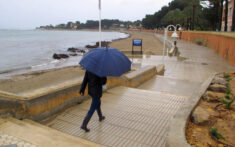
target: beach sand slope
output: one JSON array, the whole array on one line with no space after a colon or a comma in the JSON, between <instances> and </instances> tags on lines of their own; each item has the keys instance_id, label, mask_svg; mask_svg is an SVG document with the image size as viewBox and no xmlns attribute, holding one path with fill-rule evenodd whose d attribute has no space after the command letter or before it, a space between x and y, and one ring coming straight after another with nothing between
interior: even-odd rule
<instances>
[{"instance_id":1,"label":"beach sand slope","mask_svg":"<svg viewBox=\"0 0 235 147\"><path fill-rule=\"evenodd\" d=\"M157 39L157 37L155 37L153 33L139 32L125 32L131 35L130 36L129 38L116 41L112 42L109 46L115 48L116 48L124 52L132 51L132 40L135 39L142 39L143 41L143 53L149 55L162 55L163 47L163 45L160 40ZM134 47L134 51L140 51L140 47Z\"/></svg>"},{"instance_id":2,"label":"beach sand slope","mask_svg":"<svg viewBox=\"0 0 235 147\"><path fill-rule=\"evenodd\" d=\"M27 92L27 93L36 89L42 88L53 85L59 84L69 80L75 79L79 79L78 78L82 80L84 75L84 71L80 66L76 65L76 66L60 68L61 69L54 69L38 71L14 76L11 77L11 79L0 79L0 91L4 91L16 94L21 94L25 92ZM111 43L110 46L111 47L119 49L125 53L126 52L131 52L132 48L132 39L143 39L143 50L144 54L153 55L161 55L162 53L162 48L163 46L161 42L155 37L153 33L137 32L124 32L130 34L130 37L125 39L117 40ZM135 51L140 51L140 47L134 47Z\"/></svg>"}]
</instances>

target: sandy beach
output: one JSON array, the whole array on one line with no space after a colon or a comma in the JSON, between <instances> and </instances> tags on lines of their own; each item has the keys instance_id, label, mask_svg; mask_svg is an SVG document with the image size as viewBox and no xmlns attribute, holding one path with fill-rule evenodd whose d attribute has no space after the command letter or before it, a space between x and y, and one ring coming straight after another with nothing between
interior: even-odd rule
<instances>
[{"instance_id":1,"label":"sandy beach","mask_svg":"<svg viewBox=\"0 0 235 147\"><path fill-rule=\"evenodd\" d=\"M84 70L79 66L70 66L72 67L67 67L56 69L45 70L27 73L25 74L17 75L13 76L9 79L0 79L0 91L4 91L12 93L19 94L30 91L31 90L40 88L52 85L53 84L58 84L63 82L69 80L80 78L82 79L84 74ZM162 43L153 35L155 34L140 32L125 32L130 34L130 37L125 39L117 40L111 43L109 47L117 48L124 52L131 52L132 48L132 39L143 39L143 53L146 54L161 55L162 53ZM140 51L140 47L134 47L135 51Z\"/></svg>"},{"instance_id":2,"label":"sandy beach","mask_svg":"<svg viewBox=\"0 0 235 147\"><path fill-rule=\"evenodd\" d=\"M144 54L153 55L162 55L162 51L163 47L162 43L155 37L153 33L137 32L124 32L130 34L130 36L129 38L116 41L112 42L110 45L110 47L116 48L121 50L122 51L127 52L132 51L132 40L135 39L142 39L143 41L143 52ZM140 47L134 47L134 51L140 51Z\"/></svg>"}]
</instances>

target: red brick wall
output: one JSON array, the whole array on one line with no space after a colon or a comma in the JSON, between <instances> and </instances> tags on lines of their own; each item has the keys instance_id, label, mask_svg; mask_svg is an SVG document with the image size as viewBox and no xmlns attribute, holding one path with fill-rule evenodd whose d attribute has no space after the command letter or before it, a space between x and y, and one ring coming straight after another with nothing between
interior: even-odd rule
<instances>
[{"instance_id":1,"label":"red brick wall","mask_svg":"<svg viewBox=\"0 0 235 147\"><path fill-rule=\"evenodd\" d=\"M206 42L207 47L211 48L212 49L219 55L228 61L231 65L235 66L235 38L212 34L191 32L182 32L182 39L188 41L194 41L198 39L200 39ZM164 31L146 30L141 30L139 31L146 32L150 32L162 34L164 33ZM173 32L168 32L169 37L172 33Z\"/></svg>"},{"instance_id":2,"label":"red brick wall","mask_svg":"<svg viewBox=\"0 0 235 147\"><path fill-rule=\"evenodd\" d=\"M196 39L202 39L206 41L207 42L207 46L214 50L216 53L228 61L231 65L235 66L235 38L227 37L218 35L201 33L183 32L182 35L182 39L184 40L193 41Z\"/></svg>"}]
</instances>

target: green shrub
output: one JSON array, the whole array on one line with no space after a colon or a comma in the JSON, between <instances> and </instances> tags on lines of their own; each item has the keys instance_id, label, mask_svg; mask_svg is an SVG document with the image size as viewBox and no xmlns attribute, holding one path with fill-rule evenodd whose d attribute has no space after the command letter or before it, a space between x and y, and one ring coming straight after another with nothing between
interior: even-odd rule
<instances>
[{"instance_id":1,"label":"green shrub","mask_svg":"<svg viewBox=\"0 0 235 147\"><path fill-rule=\"evenodd\" d=\"M230 75L226 74L225 73L224 78L226 78L227 79L231 77Z\"/></svg>"},{"instance_id":2,"label":"green shrub","mask_svg":"<svg viewBox=\"0 0 235 147\"><path fill-rule=\"evenodd\" d=\"M229 101L227 101L223 99L222 102L226 107L226 108L230 108L230 107L234 101L235 100Z\"/></svg>"},{"instance_id":3,"label":"green shrub","mask_svg":"<svg viewBox=\"0 0 235 147\"><path fill-rule=\"evenodd\" d=\"M209 133L211 136L216 138L217 139L221 139L226 140L225 136L224 138L223 135L218 132L218 127L214 127L216 128L211 128L209 131Z\"/></svg>"},{"instance_id":4,"label":"green shrub","mask_svg":"<svg viewBox=\"0 0 235 147\"><path fill-rule=\"evenodd\" d=\"M227 87L226 94L230 94L231 92L230 86L228 89Z\"/></svg>"},{"instance_id":5,"label":"green shrub","mask_svg":"<svg viewBox=\"0 0 235 147\"><path fill-rule=\"evenodd\" d=\"M229 82L233 79L230 78L227 78L226 81Z\"/></svg>"},{"instance_id":6,"label":"green shrub","mask_svg":"<svg viewBox=\"0 0 235 147\"><path fill-rule=\"evenodd\" d=\"M231 99L230 95L228 94L226 94L225 97L227 99Z\"/></svg>"}]
</instances>

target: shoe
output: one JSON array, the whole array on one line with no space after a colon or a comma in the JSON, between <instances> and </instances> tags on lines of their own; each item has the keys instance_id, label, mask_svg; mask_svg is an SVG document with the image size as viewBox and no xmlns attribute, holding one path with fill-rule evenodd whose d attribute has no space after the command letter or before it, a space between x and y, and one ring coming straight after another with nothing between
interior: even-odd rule
<instances>
[{"instance_id":1,"label":"shoe","mask_svg":"<svg viewBox=\"0 0 235 147\"><path fill-rule=\"evenodd\" d=\"M87 114L86 117L85 117L82 125L81 128L82 129L86 132L89 132L91 130L87 128L87 124L88 124L92 116L92 115Z\"/></svg>"},{"instance_id":2,"label":"shoe","mask_svg":"<svg viewBox=\"0 0 235 147\"><path fill-rule=\"evenodd\" d=\"M105 116L101 116L103 117L99 117L99 120L100 122L105 119Z\"/></svg>"},{"instance_id":3,"label":"shoe","mask_svg":"<svg viewBox=\"0 0 235 147\"><path fill-rule=\"evenodd\" d=\"M105 116L103 116L100 108L98 110L97 108L97 113L99 117L99 120L100 122L105 119Z\"/></svg>"},{"instance_id":4,"label":"shoe","mask_svg":"<svg viewBox=\"0 0 235 147\"><path fill-rule=\"evenodd\" d=\"M81 126L81 130L82 128L85 132L89 132L91 130L89 129L85 126Z\"/></svg>"}]
</instances>

